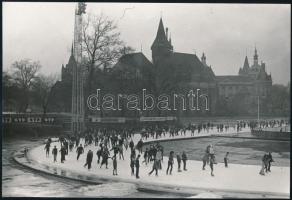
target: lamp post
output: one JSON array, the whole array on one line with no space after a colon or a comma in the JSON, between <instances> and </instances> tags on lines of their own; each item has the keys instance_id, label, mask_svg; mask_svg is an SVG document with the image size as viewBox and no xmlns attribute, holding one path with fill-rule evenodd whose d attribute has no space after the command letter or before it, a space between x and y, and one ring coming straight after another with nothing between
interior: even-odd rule
<instances>
[{"instance_id":1,"label":"lamp post","mask_svg":"<svg viewBox=\"0 0 292 200\"><path fill-rule=\"evenodd\" d=\"M257 114L258 122L259 124L259 117L260 107L259 102L260 104L259 97L258 95L258 110Z\"/></svg>"}]
</instances>

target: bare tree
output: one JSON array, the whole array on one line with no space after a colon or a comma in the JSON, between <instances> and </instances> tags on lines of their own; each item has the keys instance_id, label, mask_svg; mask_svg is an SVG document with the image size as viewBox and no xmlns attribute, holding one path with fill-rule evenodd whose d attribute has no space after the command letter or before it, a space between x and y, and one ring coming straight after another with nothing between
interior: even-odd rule
<instances>
[{"instance_id":1,"label":"bare tree","mask_svg":"<svg viewBox=\"0 0 292 200\"><path fill-rule=\"evenodd\" d=\"M36 79L38 73L41 67L40 63L38 62L32 62L32 61L28 59L24 59L24 60L17 61L12 64L13 74L13 78L20 89L22 90L23 94L23 100L19 108L19 111L24 111L28 108L29 100L29 90L30 90L33 83Z\"/></svg>"},{"instance_id":2,"label":"bare tree","mask_svg":"<svg viewBox=\"0 0 292 200\"><path fill-rule=\"evenodd\" d=\"M117 26L114 21L110 19L102 14L97 16L95 15L89 14L85 20L83 25L83 29L82 31L84 44L83 49L86 55L86 63L85 63L88 76L87 78L88 84L87 88L89 92L91 90L92 82L95 70L103 66L105 68L110 65L117 61L118 58L123 54L128 53L134 50L130 47L126 47L124 43L120 38L120 34L117 29Z\"/></svg>"},{"instance_id":3,"label":"bare tree","mask_svg":"<svg viewBox=\"0 0 292 200\"><path fill-rule=\"evenodd\" d=\"M41 74L36 79L36 80L33 85L33 91L35 103L36 104L40 105L42 108L44 116L46 114L49 102L49 97L51 90L51 89L57 80L58 78L56 74L45 75Z\"/></svg>"}]
</instances>

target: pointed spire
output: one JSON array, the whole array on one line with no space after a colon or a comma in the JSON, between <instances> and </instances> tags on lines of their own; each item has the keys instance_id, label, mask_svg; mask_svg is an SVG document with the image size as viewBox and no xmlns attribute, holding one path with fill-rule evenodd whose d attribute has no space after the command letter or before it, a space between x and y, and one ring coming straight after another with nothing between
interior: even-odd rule
<instances>
[{"instance_id":1,"label":"pointed spire","mask_svg":"<svg viewBox=\"0 0 292 200\"><path fill-rule=\"evenodd\" d=\"M168 40L167 39L167 38L164 27L163 22L161 17L160 20L158 28L156 37L151 47L151 49L156 46L162 47L163 46L169 49L172 49L172 47Z\"/></svg>"},{"instance_id":2,"label":"pointed spire","mask_svg":"<svg viewBox=\"0 0 292 200\"><path fill-rule=\"evenodd\" d=\"M166 35L164 29L164 27L163 22L161 17L160 20L159 25L156 38L162 39L166 39Z\"/></svg>"},{"instance_id":3,"label":"pointed spire","mask_svg":"<svg viewBox=\"0 0 292 200\"><path fill-rule=\"evenodd\" d=\"M254 60L254 65L258 65L258 56L256 47L255 45L255 49Z\"/></svg>"},{"instance_id":4,"label":"pointed spire","mask_svg":"<svg viewBox=\"0 0 292 200\"><path fill-rule=\"evenodd\" d=\"M245 69L249 68L249 64L247 56L245 58L243 69Z\"/></svg>"},{"instance_id":5,"label":"pointed spire","mask_svg":"<svg viewBox=\"0 0 292 200\"><path fill-rule=\"evenodd\" d=\"M206 66L207 66L206 61L206 57L204 51L201 58L201 62Z\"/></svg>"}]
</instances>

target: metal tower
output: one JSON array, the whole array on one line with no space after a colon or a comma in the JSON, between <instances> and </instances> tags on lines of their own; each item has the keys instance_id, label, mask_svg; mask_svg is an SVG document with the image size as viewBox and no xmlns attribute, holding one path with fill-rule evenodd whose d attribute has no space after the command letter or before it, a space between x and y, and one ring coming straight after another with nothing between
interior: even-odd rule
<instances>
[{"instance_id":1,"label":"metal tower","mask_svg":"<svg viewBox=\"0 0 292 200\"><path fill-rule=\"evenodd\" d=\"M75 12L74 36L73 53L76 63L77 64L73 66L72 97L72 107L71 112L72 116L71 125L71 130L73 134L78 133L84 130L84 104L83 83L84 79L82 61L82 14L85 14L86 4L84 3L79 2L76 7Z\"/></svg>"}]
</instances>

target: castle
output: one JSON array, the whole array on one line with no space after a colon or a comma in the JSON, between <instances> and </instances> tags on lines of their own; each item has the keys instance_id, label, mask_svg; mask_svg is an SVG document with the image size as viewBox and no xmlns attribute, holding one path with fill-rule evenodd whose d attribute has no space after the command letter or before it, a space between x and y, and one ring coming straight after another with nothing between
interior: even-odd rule
<instances>
[{"instance_id":1,"label":"castle","mask_svg":"<svg viewBox=\"0 0 292 200\"><path fill-rule=\"evenodd\" d=\"M162 19L160 19L156 36L151 46L152 54L151 62L142 52L130 53L122 55L116 64L113 65L110 70L104 71L104 75L109 77L110 82L104 83L109 90L116 91L128 92L132 93L142 88L147 88L157 94L173 92L177 91L181 93L190 89L199 88L209 96L210 111L201 111L201 115L216 115L218 112L218 107L222 106L222 101L228 102L236 99L240 99L251 104L255 102L258 97L265 98L269 96L272 84L272 80L271 75L266 74L265 63L259 64L258 59L257 49L255 49L253 63L250 67L247 56L242 67L239 70L238 75L216 76L211 67L206 64L206 56L204 52L200 60L195 54L182 53L173 51L173 45L171 39L168 35L168 28L164 28ZM52 90L52 98L59 101L56 105L51 107L54 111L70 112L71 105L66 106L64 102L70 103L70 99L72 83L72 73L73 65L76 65L73 52L72 52L66 67L62 66L62 80L57 82ZM193 112L186 112L183 116L194 116ZM173 115L172 111L171 112L159 113L159 115ZM149 113L147 115L157 115L157 113Z\"/></svg>"}]
</instances>

